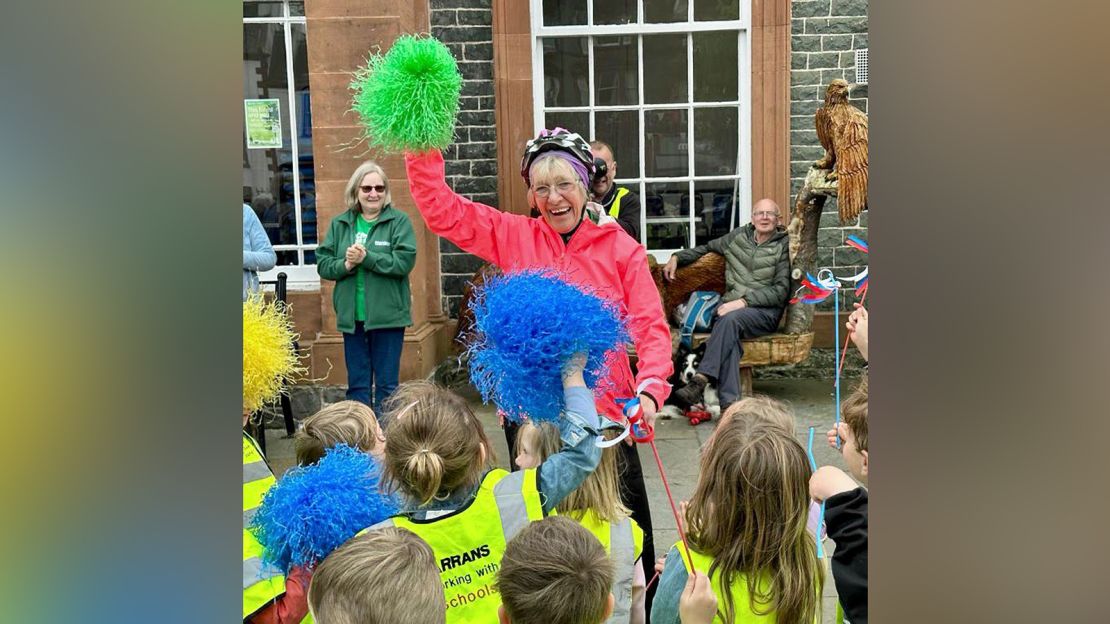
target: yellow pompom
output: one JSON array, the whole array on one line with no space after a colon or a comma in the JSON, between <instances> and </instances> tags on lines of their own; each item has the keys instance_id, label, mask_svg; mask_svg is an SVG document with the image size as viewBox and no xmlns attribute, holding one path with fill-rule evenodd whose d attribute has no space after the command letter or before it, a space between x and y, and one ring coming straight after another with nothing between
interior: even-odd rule
<instances>
[{"instance_id":1,"label":"yellow pompom","mask_svg":"<svg viewBox=\"0 0 1110 624\"><path fill-rule=\"evenodd\" d=\"M286 307L278 301L265 302L261 296L251 296L243 304L243 408L245 412L253 412L278 397L283 386L305 371L293 349L293 343L296 338Z\"/></svg>"}]
</instances>

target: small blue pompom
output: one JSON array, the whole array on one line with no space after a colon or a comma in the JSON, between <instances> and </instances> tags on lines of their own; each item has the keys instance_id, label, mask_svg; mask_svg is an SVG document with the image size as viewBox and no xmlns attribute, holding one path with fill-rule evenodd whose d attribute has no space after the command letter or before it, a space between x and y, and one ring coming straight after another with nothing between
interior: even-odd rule
<instances>
[{"instance_id":1,"label":"small blue pompom","mask_svg":"<svg viewBox=\"0 0 1110 624\"><path fill-rule=\"evenodd\" d=\"M271 487L251 522L250 529L264 548L263 563L275 566L287 573L291 567L316 564L359 531L397 513L397 502L379 491L380 467L370 455L347 445L339 445L328 450L323 458L313 465L293 468Z\"/></svg>"},{"instance_id":2,"label":"small blue pompom","mask_svg":"<svg viewBox=\"0 0 1110 624\"><path fill-rule=\"evenodd\" d=\"M526 417L541 421L556 421L564 406L561 371L574 354L584 352L588 354L584 375L587 385L595 389L598 381L606 377L609 359L629 342L628 331L616 305L566 282L550 270L528 270L489 278L474 294L474 338L468 351L471 381L486 402L493 401L511 420L518 422Z\"/></svg>"}]
</instances>

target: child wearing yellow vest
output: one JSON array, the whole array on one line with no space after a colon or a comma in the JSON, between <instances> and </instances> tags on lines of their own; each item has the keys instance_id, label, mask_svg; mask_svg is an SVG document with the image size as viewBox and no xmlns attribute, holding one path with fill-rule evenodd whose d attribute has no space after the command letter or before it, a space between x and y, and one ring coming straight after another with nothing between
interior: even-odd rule
<instances>
[{"instance_id":1,"label":"child wearing yellow vest","mask_svg":"<svg viewBox=\"0 0 1110 624\"><path fill-rule=\"evenodd\" d=\"M766 622L815 623L820 621L820 598L824 580L814 541L806 529L809 502L808 483L811 471L805 449L778 426L748 418L724 419L706 444L701 458L699 480L685 513L686 534L690 549L691 562L681 542L670 548L653 605L651 619L656 624L679 624L679 603L692 569L708 576L718 604L715 622Z\"/></svg>"},{"instance_id":2,"label":"child wearing yellow vest","mask_svg":"<svg viewBox=\"0 0 1110 624\"><path fill-rule=\"evenodd\" d=\"M613 561L616 572L611 592L615 600L613 612L606 622L613 624L639 624L645 621L644 589L646 584L642 567L639 562L642 552L644 535L642 529L630 516L630 510L622 504L619 489L618 459L619 449L613 445L603 450L597 469L556 507L559 514L568 516L582 525L598 538ZM558 433L552 424L527 422L518 430L516 464L523 469L537 466L562 448Z\"/></svg>"},{"instance_id":3,"label":"child wearing yellow vest","mask_svg":"<svg viewBox=\"0 0 1110 624\"><path fill-rule=\"evenodd\" d=\"M396 525L414 532L430 545L437 559L444 588L448 622L495 622L500 601L494 582L507 542L530 522L544 518L597 467L601 452L595 441L600 427L592 393L583 379L584 357L575 357L563 373L565 409L558 422L564 449L536 468L511 473L492 466L493 450L480 422L460 396L428 382L409 382L399 387L389 400L383 478L387 490L401 494L408 510L368 530Z\"/></svg>"}]
</instances>

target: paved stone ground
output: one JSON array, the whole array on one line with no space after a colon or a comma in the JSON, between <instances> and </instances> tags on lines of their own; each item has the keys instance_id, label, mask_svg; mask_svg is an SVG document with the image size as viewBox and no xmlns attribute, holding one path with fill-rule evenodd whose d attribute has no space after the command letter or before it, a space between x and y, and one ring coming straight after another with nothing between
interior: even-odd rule
<instances>
[{"instance_id":1,"label":"paved stone ground","mask_svg":"<svg viewBox=\"0 0 1110 624\"><path fill-rule=\"evenodd\" d=\"M790 403L795 413L799 441L806 446L810 426L815 427L814 452L818 465L830 464L846 468L839 454L824 443L824 432L830 429L834 418L832 382L827 380L801 379L755 379L753 388L756 393L768 395ZM715 429L716 421L692 426L685 419L659 420L656 431L656 444L676 502L689 499L697 480L699 450ZM639 450L652 510L655 542L658 556L665 554L666 549L679 539L674 518L650 447L642 444ZM495 446L499 465L506 468L509 456L503 432L498 425L494 408L482 404L475 392L463 393L482 421L487 434ZM281 474L294 463L291 440L285 438L282 430L269 429L267 439L269 460L276 474ZM824 598L824 623L834 622L836 594L831 576L827 576ZM825 541L829 553L835 547L831 541ZM842 388L842 394L846 394L847 388Z\"/></svg>"}]
</instances>

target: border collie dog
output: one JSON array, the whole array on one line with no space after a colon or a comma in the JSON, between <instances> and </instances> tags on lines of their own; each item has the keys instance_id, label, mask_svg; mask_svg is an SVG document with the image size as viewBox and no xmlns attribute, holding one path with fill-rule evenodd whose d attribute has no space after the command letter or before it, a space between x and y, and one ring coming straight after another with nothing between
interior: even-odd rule
<instances>
[{"instance_id":1,"label":"border collie dog","mask_svg":"<svg viewBox=\"0 0 1110 624\"><path fill-rule=\"evenodd\" d=\"M680 345L676 353L673 365L674 373L669 381L672 385L672 394L659 413L662 418L670 418L678 416L685 416L685 412L695 406L685 404L677 395L675 391L689 383L693 378L705 350L705 342L692 350ZM702 407L715 418L720 416L720 406L718 397L714 386L711 382L705 388Z\"/></svg>"}]
</instances>

